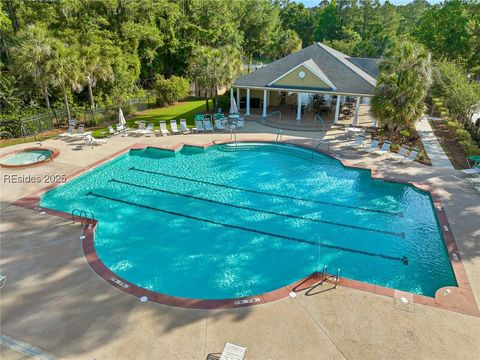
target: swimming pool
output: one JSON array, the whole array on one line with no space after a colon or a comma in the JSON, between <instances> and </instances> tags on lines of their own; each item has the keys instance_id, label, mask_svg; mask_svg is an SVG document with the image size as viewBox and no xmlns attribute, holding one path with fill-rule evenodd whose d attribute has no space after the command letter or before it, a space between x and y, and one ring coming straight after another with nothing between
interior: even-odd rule
<instances>
[{"instance_id":1,"label":"swimming pool","mask_svg":"<svg viewBox=\"0 0 480 360\"><path fill-rule=\"evenodd\" d=\"M96 228L94 243L98 256L108 268L122 278L143 288L172 296L200 299L224 299L260 294L288 285L326 266L333 272L340 267L343 277L432 297L438 288L457 285L429 194L409 185L371 179L370 171L345 167L333 158L293 146L262 143L244 143L237 146L221 145L205 149L185 146L177 152L151 148L130 151L44 194L41 201L42 206L69 213L75 208L92 211L99 222Z\"/></svg>"}]
</instances>

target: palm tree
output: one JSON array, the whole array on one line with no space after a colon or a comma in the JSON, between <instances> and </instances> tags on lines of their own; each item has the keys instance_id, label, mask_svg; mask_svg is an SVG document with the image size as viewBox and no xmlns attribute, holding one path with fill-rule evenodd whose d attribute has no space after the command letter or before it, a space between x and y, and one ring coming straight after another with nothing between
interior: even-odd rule
<instances>
[{"instance_id":1,"label":"palm tree","mask_svg":"<svg viewBox=\"0 0 480 360\"><path fill-rule=\"evenodd\" d=\"M218 49L204 46L198 49L191 61L190 68L190 72L199 85L205 89L210 89L215 95L215 111L218 111L218 88L231 85L241 70L242 62L240 53L235 47L229 46L224 46ZM208 99L206 94L207 109L208 111Z\"/></svg>"},{"instance_id":2,"label":"palm tree","mask_svg":"<svg viewBox=\"0 0 480 360\"><path fill-rule=\"evenodd\" d=\"M388 49L379 66L380 71L374 96L371 103L373 115L379 120L389 126L390 132L390 138L399 126L409 128L424 113L425 107L424 101L431 79L431 66L430 55L426 49L421 45L417 43L405 40L401 40Z\"/></svg>"},{"instance_id":3,"label":"palm tree","mask_svg":"<svg viewBox=\"0 0 480 360\"><path fill-rule=\"evenodd\" d=\"M91 109L94 109L95 105L93 93L93 88L98 80L113 80L113 70L108 57L102 54L102 48L97 44L91 43L87 45L79 45L79 70L81 74L81 82L87 85Z\"/></svg>"},{"instance_id":4,"label":"palm tree","mask_svg":"<svg viewBox=\"0 0 480 360\"><path fill-rule=\"evenodd\" d=\"M50 81L49 65L48 64L54 56L53 43L53 39L47 28L43 25L30 25L18 33L18 46L12 48L12 54L13 68L19 77L28 77L32 82L36 86L41 90L44 98L46 107L50 109L50 103L48 90Z\"/></svg>"},{"instance_id":5,"label":"palm tree","mask_svg":"<svg viewBox=\"0 0 480 360\"><path fill-rule=\"evenodd\" d=\"M53 85L61 88L64 100L64 103L68 119L72 118L71 117L70 109L68 100L67 89L71 87L77 90L81 89L80 76L78 68L78 59L72 48L58 40L53 43L54 55L48 65L48 72L51 76L51 82Z\"/></svg>"}]
</instances>

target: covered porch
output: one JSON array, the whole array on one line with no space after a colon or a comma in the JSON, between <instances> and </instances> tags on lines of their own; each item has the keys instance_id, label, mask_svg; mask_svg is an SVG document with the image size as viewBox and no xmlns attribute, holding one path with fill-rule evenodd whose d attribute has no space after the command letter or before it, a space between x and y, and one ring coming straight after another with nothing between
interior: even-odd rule
<instances>
[{"instance_id":1,"label":"covered porch","mask_svg":"<svg viewBox=\"0 0 480 360\"><path fill-rule=\"evenodd\" d=\"M235 100L239 111L247 119L254 120L269 126L293 130L321 131L324 126L354 126L369 127L376 126L376 122L370 112L370 98L366 97L317 92L315 93L255 89L232 87L230 91L231 101Z\"/></svg>"}]
</instances>

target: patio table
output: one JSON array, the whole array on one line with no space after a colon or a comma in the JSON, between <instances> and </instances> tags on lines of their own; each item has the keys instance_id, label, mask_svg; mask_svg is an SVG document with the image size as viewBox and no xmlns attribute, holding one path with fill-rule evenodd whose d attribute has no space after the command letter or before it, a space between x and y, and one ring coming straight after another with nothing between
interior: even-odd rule
<instances>
[{"instance_id":1,"label":"patio table","mask_svg":"<svg viewBox=\"0 0 480 360\"><path fill-rule=\"evenodd\" d=\"M364 129L360 128L352 127L347 127L344 129L348 136L350 137L355 135L362 134L365 132Z\"/></svg>"}]
</instances>

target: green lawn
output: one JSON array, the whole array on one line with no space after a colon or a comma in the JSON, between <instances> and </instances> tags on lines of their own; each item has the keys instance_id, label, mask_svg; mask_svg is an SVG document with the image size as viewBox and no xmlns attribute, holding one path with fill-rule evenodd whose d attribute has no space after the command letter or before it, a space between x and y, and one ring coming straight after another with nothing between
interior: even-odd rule
<instances>
[{"instance_id":1,"label":"green lawn","mask_svg":"<svg viewBox=\"0 0 480 360\"><path fill-rule=\"evenodd\" d=\"M139 127L135 122L140 120L144 120L148 123L152 123L155 125L155 129L159 129L159 120L170 120L174 119L178 120L186 118L188 127L194 127L194 115L206 111L206 104L204 99L191 98L193 99L188 99L180 103L170 106L148 110L139 115L130 118L126 120L128 127L132 129ZM98 129L93 132L93 137L103 137L108 130L106 126L105 128ZM213 108L213 101L210 100L209 105L211 111ZM167 128L171 129L170 127L167 121Z\"/></svg>"}]
</instances>

